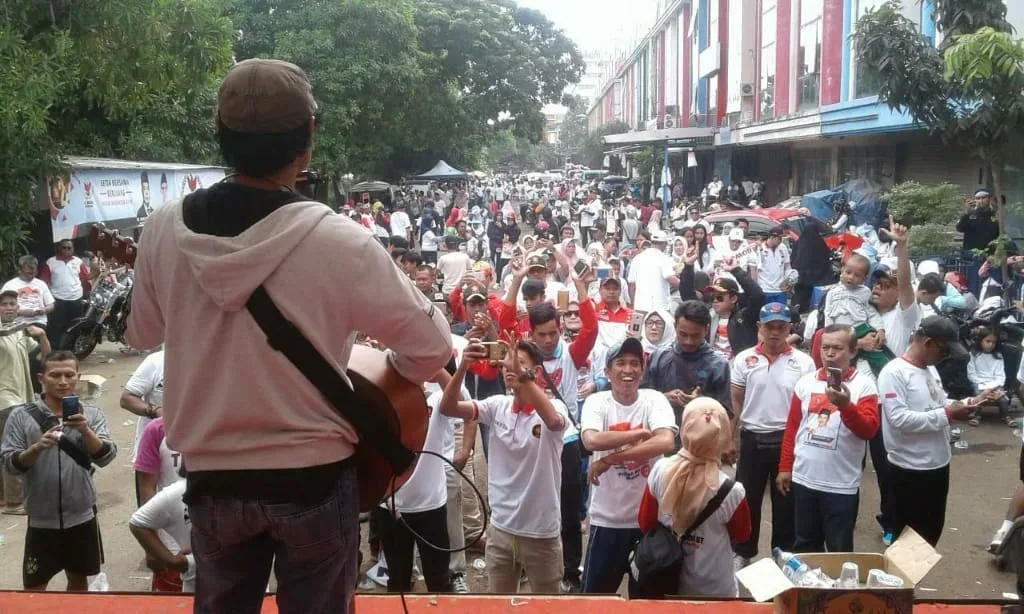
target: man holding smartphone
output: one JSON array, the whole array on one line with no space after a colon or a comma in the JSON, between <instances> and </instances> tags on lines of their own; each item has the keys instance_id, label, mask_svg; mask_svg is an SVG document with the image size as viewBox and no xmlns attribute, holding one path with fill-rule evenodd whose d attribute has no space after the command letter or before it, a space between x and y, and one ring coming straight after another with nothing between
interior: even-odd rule
<instances>
[{"instance_id":1,"label":"man holding smartphone","mask_svg":"<svg viewBox=\"0 0 1024 614\"><path fill-rule=\"evenodd\" d=\"M793 494L795 534L794 552L854 552L854 529L857 517L862 467L868 441L875 435L879 424L878 396L873 380L851 367L851 359L856 352L857 338L850 326L832 324L823 330L821 341L823 369L805 375L797 382L790 406L775 485L783 495Z\"/></svg>"},{"instance_id":2,"label":"man holding smartphone","mask_svg":"<svg viewBox=\"0 0 1024 614\"><path fill-rule=\"evenodd\" d=\"M96 513L95 487L91 474L92 466L105 467L116 457L117 448L110 436L104 414L98 407L81 404L74 393L79 377L79 363L70 351L55 351L43 358L41 380L43 391L42 400L16 407L7 422L0 445L0 463L6 471L25 475L26 503L28 519L23 566L23 587L28 590L45 590L50 580L61 571L66 572L68 591L87 591L87 577L99 573L103 555Z\"/></svg>"}]
</instances>

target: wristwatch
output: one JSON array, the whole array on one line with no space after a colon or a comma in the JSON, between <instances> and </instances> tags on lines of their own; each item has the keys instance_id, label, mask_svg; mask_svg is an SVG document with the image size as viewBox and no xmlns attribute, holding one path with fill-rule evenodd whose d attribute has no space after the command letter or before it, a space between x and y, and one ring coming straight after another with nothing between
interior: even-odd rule
<instances>
[{"instance_id":1,"label":"wristwatch","mask_svg":"<svg viewBox=\"0 0 1024 614\"><path fill-rule=\"evenodd\" d=\"M530 382L535 380L535 374L530 370L525 370L519 375L518 380L521 384L522 383Z\"/></svg>"}]
</instances>

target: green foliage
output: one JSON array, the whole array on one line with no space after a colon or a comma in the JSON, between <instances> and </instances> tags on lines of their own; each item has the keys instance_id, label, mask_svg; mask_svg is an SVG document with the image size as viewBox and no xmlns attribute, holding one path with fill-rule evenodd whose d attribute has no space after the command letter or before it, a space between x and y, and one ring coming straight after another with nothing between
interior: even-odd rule
<instances>
[{"instance_id":1,"label":"green foliage","mask_svg":"<svg viewBox=\"0 0 1024 614\"><path fill-rule=\"evenodd\" d=\"M962 213L965 196L957 185L949 183L926 185L913 181L896 184L885 193L884 200L895 221L911 226L916 226L932 223L942 226L948 226L954 223Z\"/></svg>"},{"instance_id":2,"label":"green foliage","mask_svg":"<svg viewBox=\"0 0 1024 614\"><path fill-rule=\"evenodd\" d=\"M587 141L588 131L586 113L587 109L583 99L579 96L569 95L564 98L562 103L567 109L561 128L559 139L563 151L573 163L583 164L584 151Z\"/></svg>"},{"instance_id":3,"label":"green foliage","mask_svg":"<svg viewBox=\"0 0 1024 614\"><path fill-rule=\"evenodd\" d=\"M332 177L348 172L364 177L393 180L425 170L442 157L457 167L470 168L481 162L485 143L507 130L534 143L540 140L544 120L540 110L545 103L560 101L563 88L579 79L584 64L574 45L541 14L506 1L447 0L228 0L227 12L242 35L235 48L236 58L274 57L292 61L307 70L323 114L314 152L314 165Z\"/></svg>"},{"instance_id":4,"label":"green foliage","mask_svg":"<svg viewBox=\"0 0 1024 614\"><path fill-rule=\"evenodd\" d=\"M984 27L973 33L956 36L953 43L945 50L946 69L945 76L947 80L959 79L969 86L977 80L982 80L1003 77L1013 79L1024 70L1024 42L1014 39L1010 33L998 31L990 27Z\"/></svg>"},{"instance_id":5,"label":"green foliage","mask_svg":"<svg viewBox=\"0 0 1024 614\"><path fill-rule=\"evenodd\" d=\"M945 256L955 249L954 239L955 235L951 226L933 223L927 223L910 228L908 235L908 249L910 257L914 259L919 259L937 256Z\"/></svg>"},{"instance_id":6,"label":"green foliage","mask_svg":"<svg viewBox=\"0 0 1024 614\"><path fill-rule=\"evenodd\" d=\"M606 146L603 140L605 136L629 132L630 128L629 125L621 121L615 122L602 126L588 134L584 142L580 156L581 163L593 169L600 169L603 165L604 154ZM618 161L612 162L616 168L611 170L615 173L617 168L620 172Z\"/></svg>"},{"instance_id":7,"label":"green foliage","mask_svg":"<svg viewBox=\"0 0 1024 614\"><path fill-rule=\"evenodd\" d=\"M0 266L9 266L23 250L33 211L38 210L38 186L60 168L62 155L98 155L140 160L203 162L215 158L207 131L213 112L213 89L231 61L231 23L222 16L218 0L106 0L87 4L71 0L5 0L0 8Z\"/></svg>"},{"instance_id":8,"label":"green foliage","mask_svg":"<svg viewBox=\"0 0 1024 614\"><path fill-rule=\"evenodd\" d=\"M557 147L544 141L533 143L523 137L516 137L512 129L505 129L492 136L483 150L482 158L484 167L492 170L539 171L556 168L561 168L561 157Z\"/></svg>"}]
</instances>

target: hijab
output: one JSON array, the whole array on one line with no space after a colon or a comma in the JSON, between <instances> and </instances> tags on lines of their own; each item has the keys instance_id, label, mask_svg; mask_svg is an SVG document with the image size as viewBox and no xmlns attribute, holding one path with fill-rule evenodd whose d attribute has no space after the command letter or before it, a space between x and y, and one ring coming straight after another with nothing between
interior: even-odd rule
<instances>
[{"instance_id":1,"label":"hijab","mask_svg":"<svg viewBox=\"0 0 1024 614\"><path fill-rule=\"evenodd\" d=\"M799 237L793 245L791 258L792 266L799 274L800 280L803 284L812 286L830 282L832 277L831 251L826 244L822 234L822 223L812 219L806 224Z\"/></svg>"},{"instance_id":2,"label":"hijab","mask_svg":"<svg viewBox=\"0 0 1024 614\"><path fill-rule=\"evenodd\" d=\"M647 314L644 319L640 340L644 350L645 356L649 356L659 349L670 346L675 339L674 326L674 321L668 311L664 310L656 310ZM665 323L663 330L662 338L656 343L648 340L646 334L646 329L647 321L654 315L658 315Z\"/></svg>"},{"instance_id":3,"label":"hijab","mask_svg":"<svg viewBox=\"0 0 1024 614\"><path fill-rule=\"evenodd\" d=\"M728 446L732 433L728 416L722 405L716 400L706 397L700 397L688 403L682 415L680 431L682 447L664 472L665 490L660 505L663 514L672 514L672 529L681 536L696 519L708 500L719 489L721 456Z\"/></svg>"}]
</instances>

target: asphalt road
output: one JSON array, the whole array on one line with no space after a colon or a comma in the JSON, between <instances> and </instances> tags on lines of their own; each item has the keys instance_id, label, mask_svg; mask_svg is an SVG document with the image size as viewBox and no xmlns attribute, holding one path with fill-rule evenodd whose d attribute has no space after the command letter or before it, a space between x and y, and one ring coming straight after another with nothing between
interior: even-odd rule
<instances>
[{"instance_id":1,"label":"asphalt road","mask_svg":"<svg viewBox=\"0 0 1024 614\"><path fill-rule=\"evenodd\" d=\"M1018 484L1018 457L1021 445L1020 437L993 417L976 428L962 426L969 447L965 450L954 450L951 491L945 531L938 549L944 558L918 587L918 597L924 599L1001 598L1004 592L1014 592L1015 580L1012 574L997 570L985 548L1004 515L1010 497ZM134 417L117 406L123 385L141 359L140 354L123 352L111 345L104 345L82 365L82 371L108 378L97 404L105 411L114 438L119 447L118 458L109 466L97 471L100 517L106 557L104 568L112 591L147 591L151 573L144 567L142 552L127 528L128 519L135 508L133 479L129 458L135 427ZM26 522L24 517L0 515L0 589L21 588L21 566ZM884 550L874 518L878 503L877 486L869 463L862 488L861 511L855 541L858 552L878 552ZM486 586L486 570L478 571L471 564L479 555L469 556L468 579L473 590L482 592ZM761 556L768 553L770 511L766 506L762 531ZM64 580L60 578L51 583L51 589L64 589Z\"/></svg>"}]
</instances>

